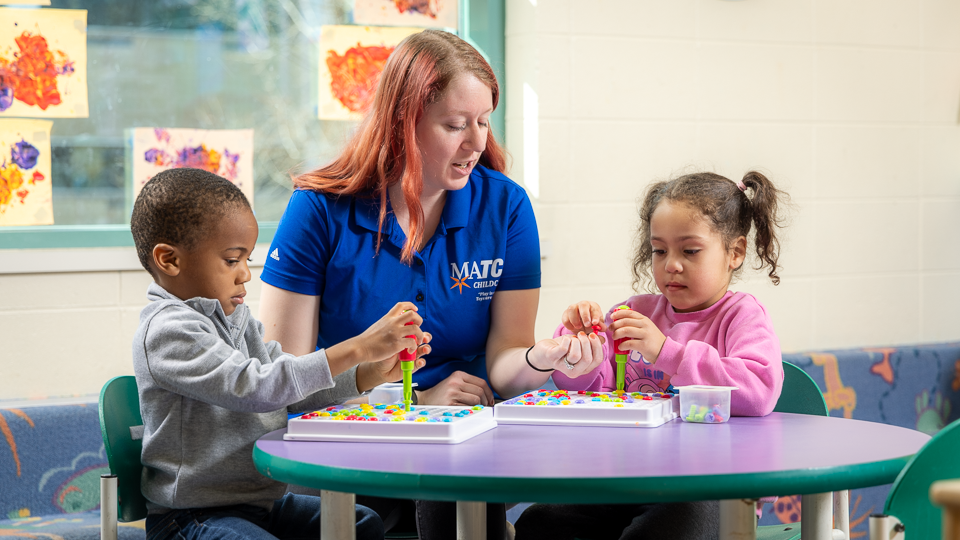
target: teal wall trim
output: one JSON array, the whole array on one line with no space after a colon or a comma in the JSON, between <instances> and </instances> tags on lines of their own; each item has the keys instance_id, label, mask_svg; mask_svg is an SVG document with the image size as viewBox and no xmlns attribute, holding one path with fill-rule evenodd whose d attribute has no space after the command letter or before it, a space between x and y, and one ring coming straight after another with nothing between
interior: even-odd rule
<instances>
[{"instance_id":1,"label":"teal wall trim","mask_svg":"<svg viewBox=\"0 0 960 540\"><path fill-rule=\"evenodd\" d=\"M134 244L129 225L50 226L8 227L0 229L0 249L39 249L97 247L132 247ZM258 244L271 243L279 222L261 222L259 226Z\"/></svg>"},{"instance_id":2,"label":"teal wall trim","mask_svg":"<svg viewBox=\"0 0 960 540\"><path fill-rule=\"evenodd\" d=\"M496 75L500 89L500 99L499 104L492 116L492 125L497 139L502 146L505 142L505 97L506 93L505 44L505 0L464 0L461 6L463 15L461 23L461 36L480 50L491 65Z\"/></svg>"}]
</instances>

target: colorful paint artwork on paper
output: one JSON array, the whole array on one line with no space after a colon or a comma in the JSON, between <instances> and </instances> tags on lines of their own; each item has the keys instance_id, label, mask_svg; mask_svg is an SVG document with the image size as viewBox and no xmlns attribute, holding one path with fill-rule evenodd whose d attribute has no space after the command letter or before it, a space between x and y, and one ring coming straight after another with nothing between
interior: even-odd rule
<instances>
[{"instance_id":1,"label":"colorful paint artwork on paper","mask_svg":"<svg viewBox=\"0 0 960 540\"><path fill-rule=\"evenodd\" d=\"M187 167L203 169L223 177L240 187L252 206L254 194L253 155L253 130L210 130L179 128L146 128L133 128L129 137L132 141L132 163L133 199L137 196L145 183L159 172L172 168Z\"/></svg>"},{"instance_id":2,"label":"colorful paint artwork on paper","mask_svg":"<svg viewBox=\"0 0 960 540\"><path fill-rule=\"evenodd\" d=\"M321 27L320 50L318 118L330 120L360 120L373 102L378 80L390 54L403 38L423 30L419 28L396 28L333 25Z\"/></svg>"},{"instance_id":3,"label":"colorful paint artwork on paper","mask_svg":"<svg viewBox=\"0 0 960 540\"><path fill-rule=\"evenodd\" d=\"M51 171L51 152L50 135L53 121L21 119L0 119L0 226L50 225L54 223L52 200Z\"/></svg>"},{"instance_id":4,"label":"colorful paint artwork on paper","mask_svg":"<svg viewBox=\"0 0 960 540\"><path fill-rule=\"evenodd\" d=\"M0 117L79 118L89 116L87 80L86 22L87 14L86 10L0 8Z\"/></svg>"},{"instance_id":5,"label":"colorful paint artwork on paper","mask_svg":"<svg viewBox=\"0 0 960 540\"><path fill-rule=\"evenodd\" d=\"M456 29L458 25L458 0L355 0L353 15L354 23L360 25L409 26Z\"/></svg>"}]
</instances>

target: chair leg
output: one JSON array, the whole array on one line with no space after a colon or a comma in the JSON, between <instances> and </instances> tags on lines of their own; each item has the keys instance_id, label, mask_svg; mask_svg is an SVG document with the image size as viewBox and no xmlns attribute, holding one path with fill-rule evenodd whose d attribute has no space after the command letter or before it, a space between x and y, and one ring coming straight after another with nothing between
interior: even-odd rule
<instances>
[{"instance_id":1,"label":"chair leg","mask_svg":"<svg viewBox=\"0 0 960 540\"><path fill-rule=\"evenodd\" d=\"M870 540L904 540L904 526L896 517L882 514L874 514L869 517L869 536Z\"/></svg>"},{"instance_id":2,"label":"chair leg","mask_svg":"<svg viewBox=\"0 0 960 540\"><path fill-rule=\"evenodd\" d=\"M101 475L100 490L101 536L101 540L117 540L118 532L118 511L117 476L112 474Z\"/></svg>"},{"instance_id":3,"label":"chair leg","mask_svg":"<svg viewBox=\"0 0 960 540\"><path fill-rule=\"evenodd\" d=\"M842 491L834 492L833 497L834 508L833 512L834 520L834 528L842 531L846 540L850 540L849 513L849 491L846 490Z\"/></svg>"},{"instance_id":4,"label":"chair leg","mask_svg":"<svg viewBox=\"0 0 960 540\"><path fill-rule=\"evenodd\" d=\"M942 540L960 540L960 480L956 479L950 480L940 480L935 482L930 486L929 495L930 500L936 505L942 508Z\"/></svg>"}]
</instances>

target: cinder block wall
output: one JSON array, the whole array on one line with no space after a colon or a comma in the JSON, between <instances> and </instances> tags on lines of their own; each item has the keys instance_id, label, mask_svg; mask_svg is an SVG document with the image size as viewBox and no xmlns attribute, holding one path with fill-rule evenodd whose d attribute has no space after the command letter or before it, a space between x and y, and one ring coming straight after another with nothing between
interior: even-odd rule
<instances>
[{"instance_id":1,"label":"cinder block wall","mask_svg":"<svg viewBox=\"0 0 960 540\"><path fill-rule=\"evenodd\" d=\"M514 158L512 176L535 194L535 206L545 251L538 335L550 336L564 306L578 299L595 299L605 307L630 295L629 263L637 199L648 182L687 170L706 168L736 179L751 168L761 168L793 196L792 222L784 242L782 284L774 288L755 274L733 288L754 293L769 308L786 351L960 340L960 248L960 30L960 4L953 0L594 0L507 0L507 145ZM130 344L149 278L143 270L108 270L95 272L0 274L0 399L97 393L108 376L131 373ZM259 285L257 270L247 298L256 313ZM0 260L19 254L0 251Z\"/></svg>"},{"instance_id":2,"label":"cinder block wall","mask_svg":"<svg viewBox=\"0 0 960 540\"><path fill-rule=\"evenodd\" d=\"M536 206L542 239L550 248L543 265L544 280L537 333L548 336L564 307L579 299L595 299L606 307L630 295L629 263L638 197L649 182L689 170L709 169L735 180L757 167L793 196L794 209L783 247L783 282L775 288L755 272L733 288L754 293L770 310L785 351L960 340L960 253L957 234L960 226L960 3L950 0L887 1L859 0L599 0L595 1L519 0L507 2L507 129L515 176L538 194Z\"/></svg>"}]
</instances>

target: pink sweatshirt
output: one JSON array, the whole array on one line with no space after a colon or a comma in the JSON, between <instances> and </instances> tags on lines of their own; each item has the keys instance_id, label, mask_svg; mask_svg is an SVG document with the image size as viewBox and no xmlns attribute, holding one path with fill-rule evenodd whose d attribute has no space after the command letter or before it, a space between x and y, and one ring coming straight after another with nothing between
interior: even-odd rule
<instances>
[{"instance_id":1,"label":"pink sweatshirt","mask_svg":"<svg viewBox=\"0 0 960 540\"><path fill-rule=\"evenodd\" d=\"M780 395L784 376L779 342L765 308L751 294L728 292L716 304L704 310L690 313L676 313L663 295L635 295L614 307L624 304L649 318L667 338L655 364L648 363L639 352L631 351L626 368L625 390L647 392L664 390L670 385L678 386L700 384L739 387L731 393L731 416L764 416L772 411ZM574 379L568 378L560 370L552 372L554 381L559 388L569 390L612 391L616 389L616 365L610 331L604 345L605 362L592 372ZM572 333L560 325L554 337ZM608 325L612 322L609 311L605 319Z\"/></svg>"}]
</instances>

